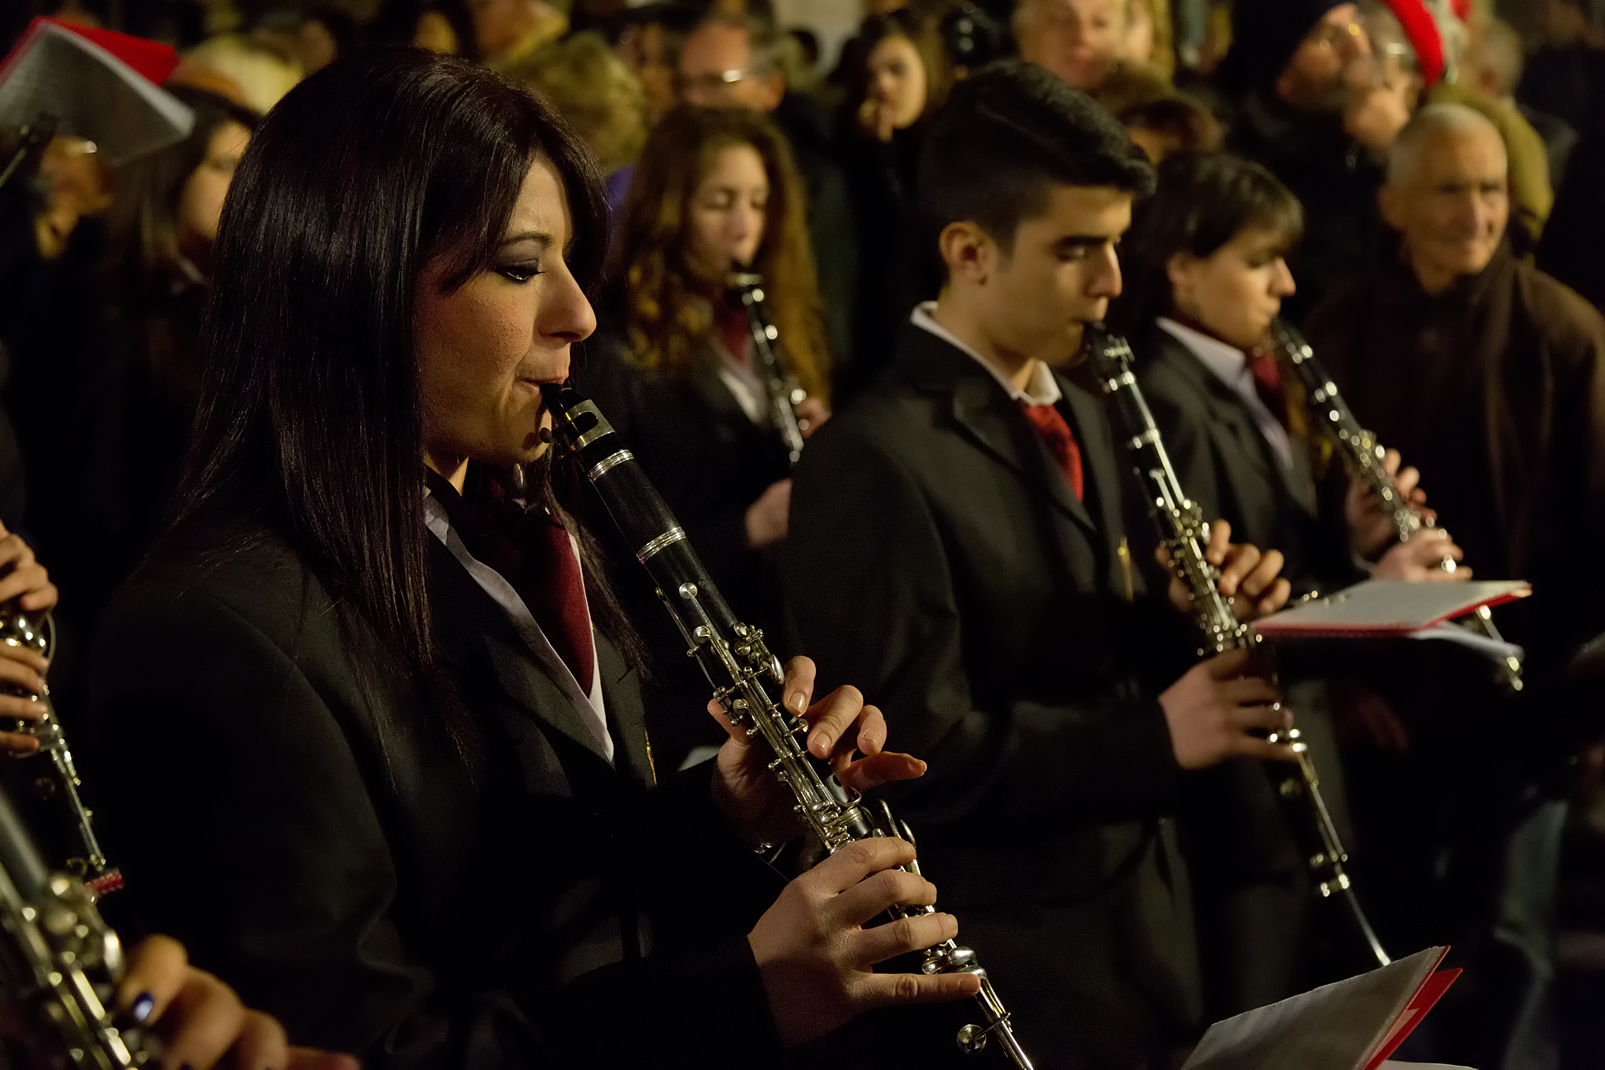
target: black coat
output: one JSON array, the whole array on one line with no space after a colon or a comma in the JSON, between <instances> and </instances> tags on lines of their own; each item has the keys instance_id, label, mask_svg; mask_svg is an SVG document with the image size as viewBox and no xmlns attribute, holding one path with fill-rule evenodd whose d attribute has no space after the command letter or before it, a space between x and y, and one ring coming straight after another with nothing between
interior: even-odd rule
<instances>
[{"instance_id":1,"label":"black coat","mask_svg":"<svg viewBox=\"0 0 1605 1070\"><path fill-rule=\"evenodd\" d=\"M1290 464L1284 464L1263 436L1243 401L1179 340L1156 326L1140 342L1138 370L1142 388L1164 439L1181 486L1200 505L1206 518L1223 518L1231 524L1233 541L1281 551L1286 559L1282 574L1293 582L1296 594L1315 587L1330 591L1360 578L1349 558L1343 523L1333 523L1314 477L1307 448L1293 435Z\"/></svg>"},{"instance_id":2,"label":"black coat","mask_svg":"<svg viewBox=\"0 0 1605 1070\"><path fill-rule=\"evenodd\" d=\"M1281 551L1287 559L1283 571L1297 592L1338 589L1362 578L1348 558L1345 525L1332 520L1329 495L1321 502L1305 445L1293 436L1290 463L1285 464L1264 437L1242 399L1179 340L1155 324L1141 339L1137 373L1182 489L1207 519L1222 518L1231 524L1233 541ZM1182 840L1194 878L1208 1006L1213 1017L1224 1017L1288 997L1297 991L1300 941L1310 892L1299 854L1262 761L1238 759L1190 776L1181 821ZM1348 808L1328 711L1329 695L1322 681L1285 674L1288 697L1321 776L1322 792L1342 832L1348 832ZM1348 918L1338 918L1343 945L1349 941Z\"/></svg>"},{"instance_id":3,"label":"black coat","mask_svg":"<svg viewBox=\"0 0 1605 1070\"><path fill-rule=\"evenodd\" d=\"M909 325L890 370L811 439L796 472L786 574L789 604L825 687L851 680L884 710L896 745L929 760L929 772L897 795L920 840L921 860L1016 1015L1021 1041L1043 1066L1140 1064L1197 1022L1199 998L1187 882L1168 820L1180 778L1156 689L1178 676L1191 652L1182 618L1143 596L1141 580L1127 564L1121 514L1121 468L1099 401L1064 379L1062 410L1082 446L1087 502L1078 502L1024 416L985 369L937 336Z\"/></svg>"},{"instance_id":4,"label":"black coat","mask_svg":"<svg viewBox=\"0 0 1605 1070\"><path fill-rule=\"evenodd\" d=\"M633 671L600 633L596 645L616 757L611 766L505 613L431 537L430 593L446 681L417 688L375 656L372 633L344 617L305 560L273 532L256 528L233 540L208 533L185 551L166 546L119 597L106 618L94 684L94 720L82 741L92 753L108 845L128 878L128 890L107 904L144 928L180 936L196 962L236 986L245 1000L280 1017L294 1042L357 1053L368 1067L753 1066L775 1056L777 1043L760 977L744 937L774 882L724 829L709 799L707 765L656 787ZM717 1028L689 1028L686 1022L717 1007ZM455 733L443 726L453 704L459 711Z\"/></svg>"}]
</instances>

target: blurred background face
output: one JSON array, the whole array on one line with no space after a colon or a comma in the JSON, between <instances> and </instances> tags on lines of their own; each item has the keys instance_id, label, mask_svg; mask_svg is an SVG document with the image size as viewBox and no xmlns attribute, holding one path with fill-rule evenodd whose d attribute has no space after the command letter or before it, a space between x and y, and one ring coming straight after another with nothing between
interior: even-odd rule
<instances>
[{"instance_id":1,"label":"blurred background face","mask_svg":"<svg viewBox=\"0 0 1605 1070\"><path fill-rule=\"evenodd\" d=\"M1486 267L1501 243L1509 219L1505 146L1495 130L1475 128L1467 130L1437 130L1426 135L1412 170L1383 190L1382 209L1389 224L1402 235L1405 251L1428 289L1437 289L1462 276L1476 274Z\"/></svg>"},{"instance_id":2,"label":"blurred background face","mask_svg":"<svg viewBox=\"0 0 1605 1070\"><path fill-rule=\"evenodd\" d=\"M762 112L772 111L780 101L783 85L778 74L753 70L754 57L748 32L737 26L712 24L702 26L689 35L682 46L679 61L681 94L684 101L697 106L718 108L743 107Z\"/></svg>"},{"instance_id":3,"label":"blurred background face","mask_svg":"<svg viewBox=\"0 0 1605 1070\"><path fill-rule=\"evenodd\" d=\"M456 32L449 19L439 11L428 10L421 13L415 25L412 41L415 46L434 52L454 55L462 52L462 43L458 40Z\"/></svg>"},{"instance_id":4,"label":"blurred background face","mask_svg":"<svg viewBox=\"0 0 1605 1070\"><path fill-rule=\"evenodd\" d=\"M1253 348L1265 340L1272 320L1278 315L1282 300L1295 292L1294 281L1284 259L1287 249L1287 238L1278 231L1257 227L1244 230L1210 256L1201 259L1184 253L1173 257L1168 266L1175 309L1218 339L1242 350Z\"/></svg>"},{"instance_id":5,"label":"blurred background face","mask_svg":"<svg viewBox=\"0 0 1605 1070\"><path fill-rule=\"evenodd\" d=\"M527 0L466 0L473 26L477 48L482 56L491 57L499 56L516 46L533 23L535 17Z\"/></svg>"},{"instance_id":6,"label":"blurred background face","mask_svg":"<svg viewBox=\"0 0 1605 1070\"><path fill-rule=\"evenodd\" d=\"M1023 58L1046 67L1072 87L1085 91L1095 91L1112 73L1121 55L1128 30L1126 0L1034 0L1021 25L1020 51Z\"/></svg>"},{"instance_id":7,"label":"blurred background face","mask_svg":"<svg viewBox=\"0 0 1605 1070\"><path fill-rule=\"evenodd\" d=\"M190 257L204 256L216 240L221 212L228 189L250 137L249 131L239 123L226 122L215 132L209 142L205 157L185 183L180 195L177 216L179 247Z\"/></svg>"},{"instance_id":8,"label":"blurred background face","mask_svg":"<svg viewBox=\"0 0 1605 1070\"><path fill-rule=\"evenodd\" d=\"M1367 71L1371 48L1356 4L1342 4L1330 10L1303 40L1276 83L1278 95L1291 104L1309 110L1333 109L1341 105L1346 85Z\"/></svg>"},{"instance_id":9,"label":"blurred background face","mask_svg":"<svg viewBox=\"0 0 1605 1070\"><path fill-rule=\"evenodd\" d=\"M692 193L687 214L687 265L699 279L721 290L734 264L751 265L764 238L770 187L762 157L751 144L729 145L715 154L711 165Z\"/></svg>"},{"instance_id":10,"label":"blurred background face","mask_svg":"<svg viewBox=\"0 0 1605 1070\"><path fill-rule=\"evenodd\" d=\"M869 99L888 111L894 128L901 129L912 125L924 111L928 89L925 69L916 47L907 37L893 36L879 41L867 57Z\"/></svg>"}]
</instances>

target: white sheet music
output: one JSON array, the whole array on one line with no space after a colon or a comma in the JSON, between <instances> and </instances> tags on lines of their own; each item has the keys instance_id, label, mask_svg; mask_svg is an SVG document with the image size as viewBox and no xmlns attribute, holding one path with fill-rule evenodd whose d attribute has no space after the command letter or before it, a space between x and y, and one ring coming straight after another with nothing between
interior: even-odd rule
<instances>
[{"instance_id":1,"label":"white sheet music","mask_svg":"<svg viewBox=\"0 0 1605 1070\"><path fill-rule=\"evenodd\" d=\"M1381 968L1213 1024L1182 1069L1194 1070L1361 1070L1376 1051L1419 989L1436 968L1447 949L1439 947L1424 950Z\"/></svg>"},{"instance_id":2,"label":"white sheet music","mask_svg":"<svg viewBox=\"0 0 1605 1070\"><path fill-rule=\"evenodd\" d=\"M13 51L9 65L0 74L0 123L19 128L37 123L43 115L54 115L59 122L58 133L91 140L110 162L117 164L178 142L188 135L194 123L193 111L179 100L153 84L103 48L58 25L40 21Z\"/></svg>"},{"instance_id":3,"label":"white sheet music","mask_svg":"<svg viewBox=\"0 0 1605 1070\"><path fill-rule=\"evenodd\" d=\"M1530 585L1523 581L1476 581L1461 583L1413 583L1401 581L1368 580L1318 600L1283 610L1255 623L1255 630L1268 637L1380 636L1412 634L1485 605L1530 595Z\"/></svg>"}]
</instances>

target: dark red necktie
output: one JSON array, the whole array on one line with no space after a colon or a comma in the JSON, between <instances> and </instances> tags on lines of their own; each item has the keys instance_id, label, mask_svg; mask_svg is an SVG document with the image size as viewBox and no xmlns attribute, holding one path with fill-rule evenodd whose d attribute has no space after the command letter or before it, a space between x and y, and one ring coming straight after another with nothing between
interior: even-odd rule
<instances>
[{"instance_id":1,"label":"dark red necktie","mask_svg":"<svg viewBox=\"0 0 1605 1070\"><path fill-rule=\"evenodd\" d=\"M1247 353L1248 365L1257 393L1273 416L1285 426L1287 421L1286 397L1281 376L1281 371L1274 349L1255 348Z\"/></svg>"},{"instance_id":2,"label":"dark red necktie","mask_svg":"<svg viewBox=\"0 0 1605 1070\"><path fill-rule=\"evenodd\" d=\"M1065 476L1078 500L1084 500L1084 476L1080 449L1066 421L1055 405L1023 405L1023 411L1035 428Z\"/></svg>"},{"instance_id":3,"label":"dark red necktie","mask_svg":"<svg viewBox=\"0 0 1605 1070\"><path fill-rule=\"evenodd\" d=\"M552 646L572 672L583 693L590 694L594 668L594 643L586 602L581 567L566 529L557 523L536 521L527 525L528 538L519 589L536 621Z\"/></svg>"}]
</instances>

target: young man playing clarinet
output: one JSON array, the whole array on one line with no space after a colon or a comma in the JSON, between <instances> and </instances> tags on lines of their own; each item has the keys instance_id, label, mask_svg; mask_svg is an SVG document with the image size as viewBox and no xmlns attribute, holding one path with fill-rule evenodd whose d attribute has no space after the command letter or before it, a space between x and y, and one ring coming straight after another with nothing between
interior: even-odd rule
<instances>
[{"instance_id":1,"label":"young man playing clarinet","mask_svg":"<svg viewBox=\"0 0 1605 1070\"><path fill-rule=\"evenodd\" d=\"M1130 221L1133 197L1152 188L1153 171L1111 117L1040 67L1011 62L962 82L933 128L922 159L919 197L946 270L940 299L915 309L887 373L811 440L796 471L786 589L804 640L826 678L861 682L914 750L930 761L927 776L896 800L921 831L921 862L941 873L943 902L960 913L1013 1015L1020 1040L1040 1066L1155 1067L1199 1025L1200 995L1188 883L1169 819L1184 772L1244 755L1286 761L1292 753L1261 738L1286 722L1277 692L1239 652L1199 661L1179 586L1166 601L1147 593L1131 560L1122 517L1141 508L1120 486L1128 464L1096 396L1070 379L1087 325L1101 320L1122 285L1115 247ZM1241 617L1272 611L1287 598L1279 554L1233 545L1220 525L1209 549Z\"/></svg>"}]
</instances>

